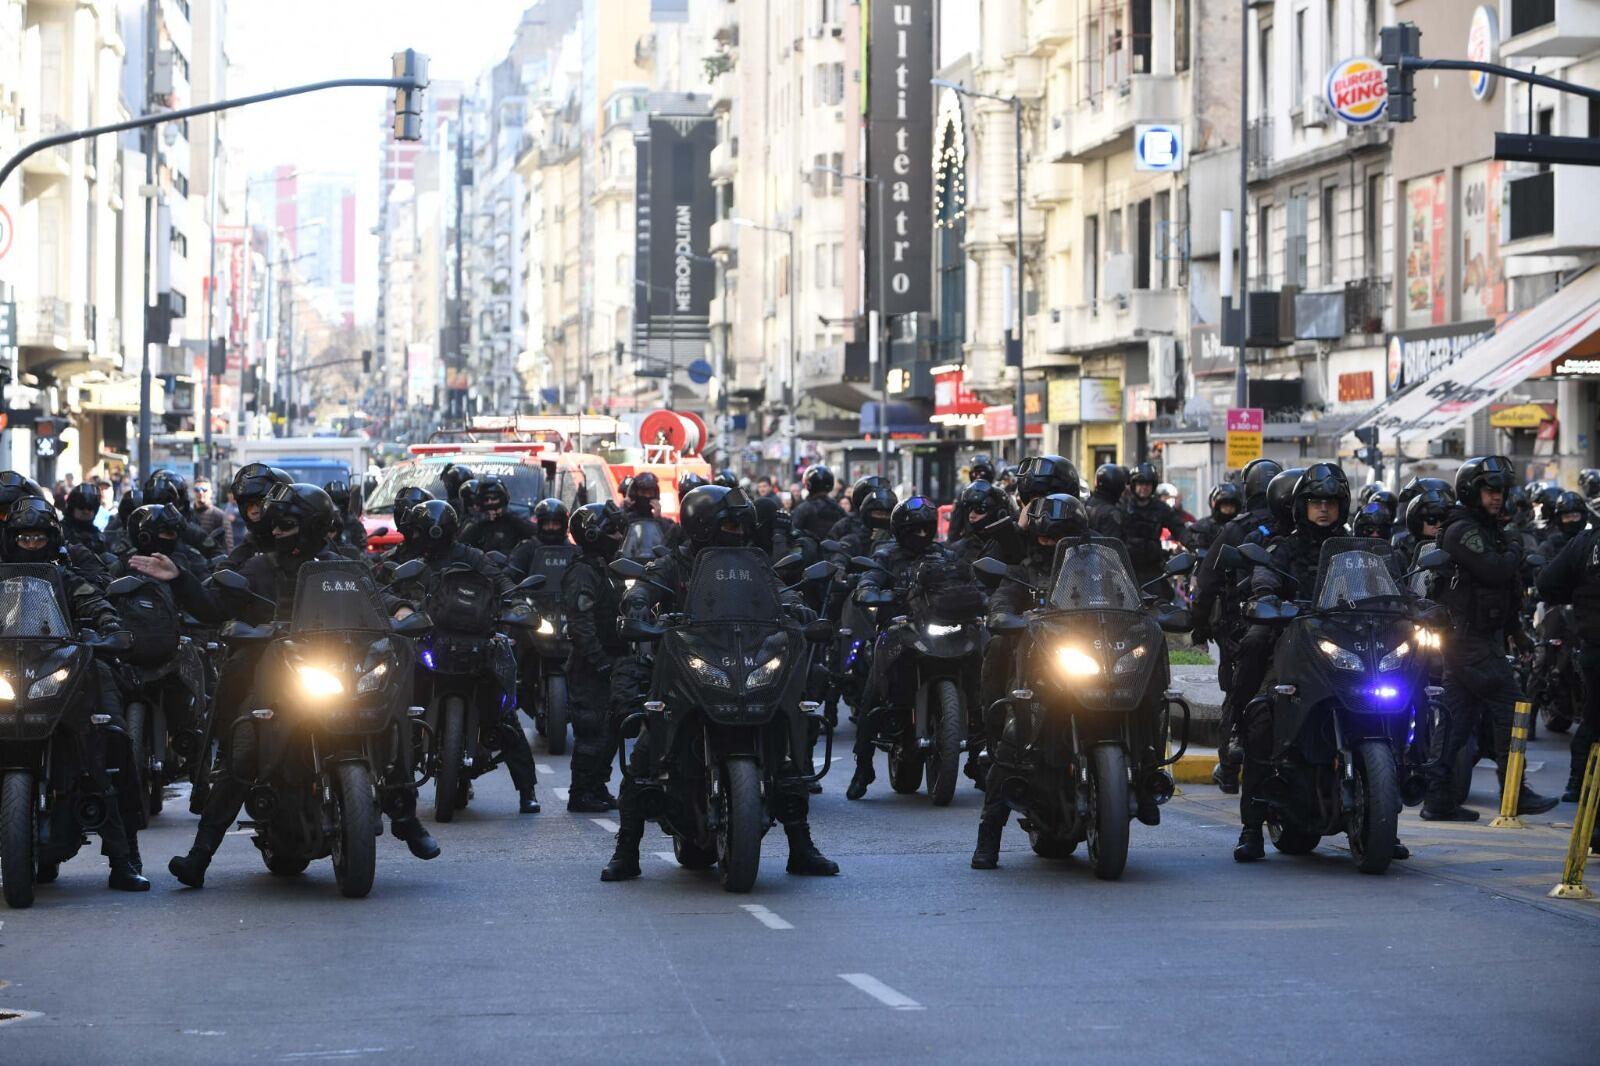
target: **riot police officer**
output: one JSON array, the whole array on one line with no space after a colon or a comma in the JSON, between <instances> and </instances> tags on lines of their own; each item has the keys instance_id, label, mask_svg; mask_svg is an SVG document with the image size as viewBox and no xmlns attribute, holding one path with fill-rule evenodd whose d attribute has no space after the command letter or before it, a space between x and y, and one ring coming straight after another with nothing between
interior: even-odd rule
<instances>
[{"instance_id":1,"label":"riot police officer","mask_svg":"<svg viewBox=\"0 0 1600 1066\"><path fill-rule=\"evenodd\" d=\"M1095 473L1095 485L1088 498L1086 507L1091 530L1095 535L1122 540L1124 533L1124 514L1122 502L1129 483L1129 471L1118 464L1106 463L1099 466Z\"/></svg>"},{"instance_id":2,"label":"riot police officer","mask_svg":"<svg viewBox=\"0 0 1600 1066\"><path fill-rule=\"evenodd\" d=\"M997 486L985 481L974 481L963 490L954 507L951 524L950 548L955 559L969 564L998 550L996 540L1002 529L1013 524L1015 518L1010 498Z\"/></svg>"},{"instance_id":3,"label":"riot police officer","mask_svg":"<svg viewBox=\"0 0 1600 1066\"><path fill-rule=\"evenodd\" d=\"M446 465L439 477L445 493L445 502L449 503L456 512L458 517L465 512L461 499L461 489L466 483L475 479L476 475L469 467L454 462Z\"/></svg>"},{"instance_id":4,"label":"riot police officer","mask_svg":"<svg viewBox=\"0 0 1600 1066\"><path fill-rule=\"evenodd\" d=\"M561 600L571 646L566 667L573 739L568 810L575 812L605 812L618 806L608 787L617 740L610 721L611 677L628 649L618 630L623 584L608 568L621 549L627 519L615 502L607 501L578 507L571 516L570 531L579 553L561 580Z\"/></svg>"},{"instance_id":5,"label":"riot police officer","mask_svg":"<svg viewBox=\"0 0 1600 1066\"><path fill-rule=\"evenodd\" d=\"M1163 549L1163 535L1180 542L1186 531L1185 524L1172 508L1156 496L1159 477L1154 465L1146 460L1138 463L1129 476L1131 488L1123 505L1122 538L1127 547L1137 581L1143 586L1162 577L1167 552ZM1171 597L1170 582L1161 581L1156 587L1160 595Z\"/></svg>"},{"instance_id":6,"label":"riot police officer","mask_svg":"<svg viewBox=\"0 0 1600 1066\"><path fill-rule=\"evenodd\" d=\"M326 483L324 488L335 506L336 512L334 544L354 553L353 558L363 558L367 549L367 537L364 526L352 504L359 502L359 496L353 492L349 484L341 479Z\"/></svg>"},{"instance_id":7,"label":"riot police officer","mask_svg":"<svg viewBox=\"0 0 1600 1066\"><path fill-rule=\"evenodd\" d=\"M1185 539L1185 546L1192 552L1200 553L1207 552L1220 535L1224 527L1239 514L1245 498L1243 487L1236 482L1224 482L1213 487L1208 498L1210 513L1192 524Z\"/></svg>"},{"instance_id":8,"label":"riot police officer","mask_svg":"<svg viewBox=\"0 0 1600 1066\"><path fill-rule=\"evenodd\" d=\"M241 570L247 561L258 554L272 552L273 538L270 522L265 518L265 505L268 494L275 485L292 483L286 471L260 463L251 463L239 469L235 474L231 487L231 492L246 530L246 536L237 542L234 548L218 566L224 569Z\"/></svg>"},{"instance_id":9,"label":"riot police officer","mask_svg":"<svg viewBox=\"0 0 1600 1066\"><path fill-rule=\"evenodd\" d=\"M552 497L537 502L531 512L534 535L521 543L510 553L507 569L514 578L520 579L532 572L532 563L535 552L541 547L572 545L573 541L569 537L570 515L567 506L559 499Z\"/></svg>"},{"instance_id":10,"label":"riot police officer","mask_svg":"<svg viewBox=\"0 0 1600 1066\"><path fill-rule=\"evenodd\" d=\"M835 480L833 473L825 466L818 464L807 470L803 481L807 497L794 508L791 516L793 527L796 533L810 537L818 541L829 537L833 528L846 514L832 496Z\"/></svg>"},{"instance_id":11,"label":"riot police officer","mask_svg":"<svg viewBox=\"0 0 1600 1066\"><path fill-rule=\"evenodd\" d=\"M66 542L80 545L100 556L108 551L105 538L94 522L100 508L100 496L98 487L88 483L81 483L71 487L62 505L61 531Z\"/></svg>"},{"instance_id":12,"label":"riot police officer","mask_svg":"<svg viewBox=\"0 0 1600 1066\"><path fill-rule=\"evenodd\" d=\"M460 533L460 543L484 552L499 552L509 557L520 545L536 537L538 531L532 522L510 510L510 496L505 484L499 477L479 478L476 494L477 515Z\"/></svg>"}]
</instances>

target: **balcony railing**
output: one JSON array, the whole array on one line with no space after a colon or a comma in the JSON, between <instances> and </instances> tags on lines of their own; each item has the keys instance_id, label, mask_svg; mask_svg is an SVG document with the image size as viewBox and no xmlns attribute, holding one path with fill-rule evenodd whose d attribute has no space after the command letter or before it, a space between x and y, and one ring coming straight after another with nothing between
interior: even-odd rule
<instances>
[{"instance_id":1,"label":"balcony railing","mask_svg":"<svg viewBox=\"0 0 1600 1066\"><path fill-rule=\"evenodd\" d=\"M1271 162L1272 154L1273 123L1271 118L1264 117L1253 120L1249 125L1249 165L1258 168L1264 168Z\"/></svg>"},{"instance_id":2,"label":"balcony railing","mask_svg":"<svg viewBox=\"0 0 1600 1066\"><path fill-rule=\"evenodd\" d=\"M1390 294L1390 282L1383 278L1365 278L1345 283L1345 332L1352 333L1379 334L1385 332L1385 317Z\"/></svg>"}]
</instances>

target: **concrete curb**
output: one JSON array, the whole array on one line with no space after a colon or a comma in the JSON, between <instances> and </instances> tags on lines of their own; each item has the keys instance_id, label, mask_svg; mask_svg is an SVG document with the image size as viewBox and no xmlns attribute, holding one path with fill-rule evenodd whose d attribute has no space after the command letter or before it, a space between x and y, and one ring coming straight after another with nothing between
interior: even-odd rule
<instances>
[{"instance_id":1,"label":"concrete curb","mask_svg":"<svg viewBox=\"0 0 1600 1066\"><path fill-rule=\"evenodd\" d=\"M1168 769L1178 785L1212 784L1212 772L1217 760L1216 749L1203 748L1199 749L1192 748Z\"/></svg>"}]
</instances>

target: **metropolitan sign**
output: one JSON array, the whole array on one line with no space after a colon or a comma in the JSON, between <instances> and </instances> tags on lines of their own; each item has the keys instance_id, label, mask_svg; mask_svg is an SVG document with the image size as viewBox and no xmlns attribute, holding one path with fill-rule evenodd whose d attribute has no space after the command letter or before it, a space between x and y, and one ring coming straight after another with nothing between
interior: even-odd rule
<instances>
[{"instance_id":1,"label":"metropolitan sign","mask_svg":"<svg viewBox=\"0 0 1600 1066\"><path fill-rule=\"evenodd\" d=\"M1377 60L1365 57L1354 57L1340 62L1329 72L1325 87L1325 95L1331 109L1341 120L1353 125L1366 125L1376 121L1386 113L1387 103L1386 70Z\"/></svg>"}]
</instances>

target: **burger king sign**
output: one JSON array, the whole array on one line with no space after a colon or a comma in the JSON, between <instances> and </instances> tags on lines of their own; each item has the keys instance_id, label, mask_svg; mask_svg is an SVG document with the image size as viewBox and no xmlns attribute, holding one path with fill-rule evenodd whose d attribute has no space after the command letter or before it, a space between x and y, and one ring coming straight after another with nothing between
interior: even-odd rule
<instances>
[{"instance_id":1,"label":"burger king sign","mask_svg":"<svg viewBox=\"0 0 1600 1066\"><path fill-rule=\"evenodd\" d=\"M1376 59L1356 57L1339 62L1327 75L1325 94L1332 111L1342 120L1353 125L1368 125L1385 115L1387 105L1386 69Z\"/></svg>"}]
</instances>

